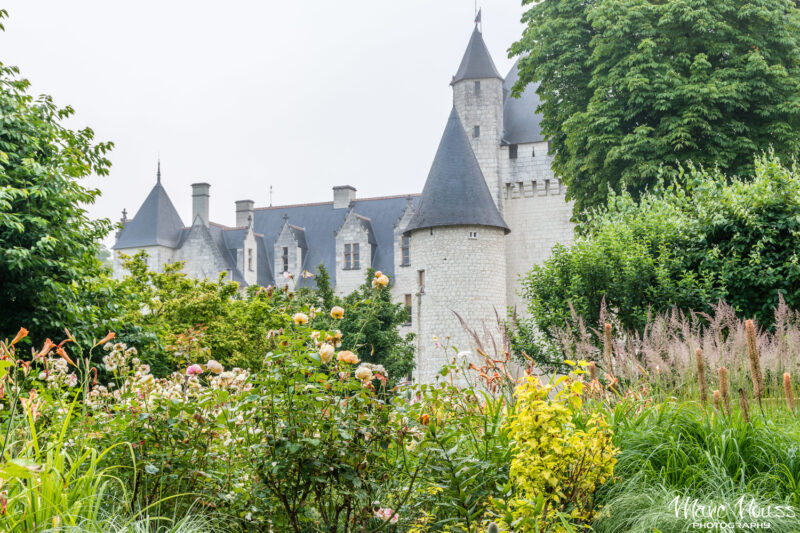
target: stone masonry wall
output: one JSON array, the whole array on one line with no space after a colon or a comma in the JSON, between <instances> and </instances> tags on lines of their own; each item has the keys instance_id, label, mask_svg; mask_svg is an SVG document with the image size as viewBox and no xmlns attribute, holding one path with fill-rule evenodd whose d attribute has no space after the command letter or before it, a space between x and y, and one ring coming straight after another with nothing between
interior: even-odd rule
<instances>
[{"instance_id":1,"label":"stone masonry wall","mask_svg":"<svg viewBox=\"0 0 800 533\"><path fill-rule=\"evenodd\" d=\"M465 80L457 83L453 86L454 104L465 129L476 157L495 203L502 214L500 168L498 147L503 133L503 82L499 79L484 79L480 80ZM474 133L474 126L480 126L480 135L475 138ZM476 91L475 82L480 81L480 89Z\"/></svg>"},{"instance_id":2,"label":"stone masonry wall","mask_svg":"<svg viewBox=\"0 0 800 533\"><path fill-rule=\"evenodd\" d=\"M479 226L455 226L416 230L411 236L412 267L419 277L419 270L424 271L424 286L415 290L414 330L417 334L417 357L414 381L425 383L433 382L442 366L455 356L456 352L445 347L454 346L459 351L474 351L473 342L459 322L453 311L457 312L471 328L491 327L496 324L495 308L501 313L505 307L506 284L503 260L506 248L504 231L499 228ZM470 232L477 232L477 238L470 238Z\"/></svg>"},{"instance_id":3,"label":"stone masonry wall","mask_svg":"<svg viewBox=\"0 0 800 533\"><path fill-rule=\"evenodd\" d=\"M181 248L175 252L175 261L185 261L184 271L188 276L199 279L215 279L221 271L229 272L227 279L231 280L233 274L214 243L208 229L197 222L192 228Z\"/></svg>"},{"instance_id":4,"label":"stone masonry wall","mask_svg":"<svg viewBox=\"0 0 800 533\"><path fill-rule=\"evenodd\" d=\"M414 293L416 292L416 280L417 272L414 267L414 257L410 254L410 264L406 266L402 265L402 235L414 212L413 208L410 204L405 210L399 221L395 224L393 245L394 249L394 276L391 287L392 297L395 302L405 305L406 300L405 297L409 293L412 297L411 324L400 327L400 334L404 336L413 331L414 313L416 305Z\"/></svg>"},{"instance_id":5,"label":"stone masonry wall","mask_svg":"<svg viewBox=\"0 0 800 533\"><path fill-rule=\"evenodd\" d=\"M504 178L503 211L504 218L512 232L506 236L506 247L509 252L506 256L507 305L516 307L518 312L523 313L525 309L524 301L520 294L521 287L520 276L524 276L534 264L540 264L551 255L551 249L556 243L567 245L572 242L574 227L570 221L573 203L565 200L566 187L555 177L551 168L552 157L547 154L547 142L517 145L517 159L510 159L508 146L500 148L502 167L501 172Z\"/></svg>"},{"instance_id":6,"label":"stone masonry wall","mask_svg":"<svg viewBox=\"0 0 800 533\"><path fill-rule=\"evenodd\" d=\"M275 281L277 286L282 287L288 284L292 290L301 273L302 261L302 249L298 246L297 242L289 226L285 224L275 242L274 249L274 263ZM294 276L294 281L289 280L284 277L283 256L283 247L288 248L288 272Z\"/></svg>"}]
</instances>

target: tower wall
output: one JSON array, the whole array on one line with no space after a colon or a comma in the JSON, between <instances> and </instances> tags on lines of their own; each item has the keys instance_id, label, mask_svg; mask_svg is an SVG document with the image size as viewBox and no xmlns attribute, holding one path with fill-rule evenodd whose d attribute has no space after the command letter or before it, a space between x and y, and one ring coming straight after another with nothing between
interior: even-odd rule
<instances>
[{"instance_id":1,"label":"tower wall","mask_svg":"<svg viewBox=\"0 0 800 533\"><path fill-rule=\"evenodd\" d=\"M490 191L495 204L502 214L500 167L498 148L503 134L503 81L496 78L477 80L463 80L453 84L453 95L454 103ZM475 136L475 126L480 127L480 136ZM480 82L480 88L476 88L476 82Z\"/></svg>"},{"instance_id":2,"label":"tower wall","mask_svg":"<svg viewBox=\"0 0 800 533\"><path fill-rule=\"evenodd\" d=\"M156 272L162 272L164 265L174 262L176 250L163 246L156 245L150 246L114 250L113 255L112 272L115 279L122 279L126 273L123 268L123 262L122 254L131 257L144 250L149 256L147 260L147 264L149 269Z\"/></svg>"},{"instance_id":3,"label":"tower wall","mask_svg":"<svg viewBox=\"0 0 800 533\"><path fill-rule=\"evenodd\" d=\"M548 149L547 142L517 144L517 159L509 159L509 146L500 147L501 171L503 178L503 216L511 231L506 237L507 254L505 258L508 305L516 308L522 314L526 308L524 300L521 295L521 279L534 265L543 263L551 254L552 247L557 244L569 245L573 240L574 226L571 221L573 202L566 202L566 188L554 175L551 167L552 157L547 154Z\"/></svg>"},{"instance_id":4,"label":"tower wall","mask_svg":"<svg viewBox=\"0 0 800 533\"><path fill-rule=\"evenodd\" d=\"M452 360L457 352L470 351L474 354L474 342L461 325L454 311L460 315L469 327L481 330L485 324L491 331L497 328L495 310L502 315L506 302L506 274L502 260L505 256L505 234L500 227L458 226L427 228L413 231L411 235L412 268L417 274L417 285L414 296L413 330L417 335L416 368L414 372L415 381L425 383L434 382L441 367ZM420 287L420 271L425 273ZM477 233L477 238L470 237L472 232Z\"/></svg>"}]
</instances>

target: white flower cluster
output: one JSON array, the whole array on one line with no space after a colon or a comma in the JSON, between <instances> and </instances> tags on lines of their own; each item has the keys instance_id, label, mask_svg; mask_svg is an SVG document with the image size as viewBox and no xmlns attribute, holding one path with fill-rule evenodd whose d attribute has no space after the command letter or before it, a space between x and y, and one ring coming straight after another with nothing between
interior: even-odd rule
<instances>
[{"instance_id":1,"label":"white flower cluster","mask_svg":"<svg viewBox=\"0 0 800 533\"><path fill-rule=\"evenodd\" d=\"M63 387L61 386L74 387L78 384L78 378L75 372L70 372L68 364L65 359L60 357L56 358L46 358L45 365L46 370L40 372L38 376L39 380L46 382L48 387L53 389Z\"/></svg>"},{"instance_id":2,"label":"white flower cluster","mask_svg":"<svg viewBox=\"0 0 800 533\"><path fill-rule=\"evenodd\" d=\"M123 343L117 343L113 344L108 341L102 348L110 354L103 357L103 362L107 370L111 372L127 370L127 363L129 359L137 354L137 350L133 347L129 348Z\"/></svg>"}]
</instances>

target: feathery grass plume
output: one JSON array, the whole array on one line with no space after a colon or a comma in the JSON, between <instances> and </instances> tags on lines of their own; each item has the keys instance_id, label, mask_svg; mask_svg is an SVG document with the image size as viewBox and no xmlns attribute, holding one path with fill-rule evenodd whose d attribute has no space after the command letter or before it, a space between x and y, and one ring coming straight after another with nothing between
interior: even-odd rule
<instances>
[{"instance_id":1,"label":"feathery grass plume","mask_svg":"<svg viewBox=\"0 0 800 533\"><path fill-rule=\"evenodd\" d=\"M723 411L726 415L730 414L729 382L728 372L725 367L720 367L718 371L719 377L719 388L721 400Z\"/></svg>"},{"instance_id":2,"label":"feathery grass plume","mask_svg":"<svg viewBox=\"0 0 800 533\"><path fill-rule=\"evenodd\" d=\"M739 400L740 408L742 412L742 416L745 422L750 422L749 407L747 397L743 389L739 387L738 391L739 395Z\"/></svg>"},{"instance_id":3,"label":"feathery grass plume","mask_svg":"<svg viewBox=\"0 0 800 533\"><path fill-rule=\"evenodd\" d=\"M607 366L607 373L613 375L612 356L613 355L612 326L610 323L605 323L604 328L604 361Z\"/></svg>"},{"instance_id":4,"label":"feathery grass plume","mask_svg":"<svg viewBox=\"0 0 800 533\"><path fill-rule=\"evenodd\" d=\"M697 370L699 387L700 399L702 403L706 403L707 399L706 390L705 367L704 368L703 353L699 347L695 352Z\"/></svg>"},{"instance_id":5,"label":"feathery grass plume","mask_svg":"<svg viewBox=\"0 0 800 533\"><path fill-rule=\"evenodd\" d=\"M763 393L764 385L758 349L754 322L749 318L745 323L748 353L753 383L754 395L758 403L763 397Z\"/></svg>"},{"instance_id":6,"label":"feathery grass plume","mask_svg":"<svg viewBox=\"0 0 800 533\"><path fill-rule=\"evenodd\" d=\"M595 381L597 378L597 368L595 363L593 362L589 362L587 367L589 375L590 381Z\"/></svg>"},{"instance_id":7,"label":"feathery grass plume","mask_svg":"<svg viewBox=\"0 0 800 533\"><path fill-rule=\"evenodd\" d=\"M783 383L785 394L785 399L787 407L791 412L795 407L795 403L794 392L791 380L791 376L789 372L785 372L783 376Z\"/></svg>"},{"instance_id":8,"label":"feathery grass plume","mask_svg":"<svg viewBox=\"0 0 800 533\"><path fill-rule=\"evenodd\" d=\"M720 409L720 391L716 389L715 389L712 394L712 399L714 408L718 410Z\"/></svg>"}]
</instances>

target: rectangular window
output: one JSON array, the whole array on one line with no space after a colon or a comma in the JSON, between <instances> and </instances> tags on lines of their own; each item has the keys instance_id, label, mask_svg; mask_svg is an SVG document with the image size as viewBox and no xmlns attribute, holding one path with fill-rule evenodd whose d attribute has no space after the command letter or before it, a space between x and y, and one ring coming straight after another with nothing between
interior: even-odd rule
<instances>
[{"instance_id":1,"label":"rectangular window","mask_svg":"<svg viewBox=\"0 0 800 533\"><path fill-rule=\"evenodd\" d=\"M418 283L419 291L420 293L424 293L425 278L425 271L423 270L419 270L418 273Z\"/></svg>"},{"instance_id":2,"label":"rectangular window","mask_svg":"<svg viewBox=\"0 0 800 533\"><path fill-rule=\"evenodd\" d=\"M408 314L408 317L405 325L412 325L412 294L405 294L405 308Z\"/></svg>"},{"instance_id":3,"label":"rectangular window","mask_svg":"<svg viewBox=\"0 0 800 533\"><path fill-rule=\"evenodd\" d=\"M480 137L480 126L476 125L473 129L473 137L476 138Z\"/></svg>"},{"instance_id":4,"label":"rectangular window","mask_svg":"<svg viewBox=\"0 0 800 533\"><path fill-rule=\"evenodd\" d=\"M481 86L481 82L479 81L475 81L474 84L475 93L477 94L480 93Z\"/></svg>"},{"instance_id":5,"label":"rectangular window","mask_svg":"<svg viewBox=\"0 0 800 533\"><path fill-rule=\"evenodd\" d=\"M253 272L254 268L253 249L249 247L248 252L248 270Z\"/></svg>"},{"instance_id":6,"label":"rectangular window","mask_svg":"<svg viewBox=\"0 0 800 533\"><path fill-rule=\"evenodd\" d=\"M518 153L518 145L516 144L511 144L509 147L509 158L512 159L517 159Z\"/></svg>"},{"instance_id":7,"label":"rectangular window","mask_svg":"<svg viewBox=\"0 0 800 533\"><path fill-rule=\"evenodd\" d=\"M410 238L407 236L403 236L401 242L401 266L410 266Z\"/></svg>"},{"instance_id":8,"label":"rectangular window","mask_svg":"<svg viewBox=\"0 0 800 533\"><path fill-rule=\"evenodd\" d=\"M356 270L360 269L360 254L359 243L350 243L344 245L344 270Z\"/></svg>"},{"instance_id":9,"label":"rectangular window","mask_svg":"<svg viewBox=\"0 0 800 533\"><path fill-rule=\"evenodd\" d=\"M282 256L283 272L288 272L289 270L289 252L288 247L282 247Z\"/></svg>"},{"instance_id":10,"label":"rectangular window","mask_svg":"<svg viewBox=\"0 0 800 533\"><path fill-rule=\"evenodd\" d=\"M476 239L478 238L478 234L477 231L470 231L469 234L469 238L472 239Z\"/></svg>"},{"instance_id":11,"label":"rectangular window","mask_svg":"<svg viewBox=\"0 0 800 533\"><path fill-rule=\"evenodd\" d=\"M353 249L353 269L357 270L360 269L359 244L355 243L352 245Z\"/></svg>"},{"instance_id":12,"label":"rectangular window","mask_svg":"<svg viewBox=\"0 0 800 533\"><path fill-rule=\"evenodd\" d=\"M352 268L352 262L351 257L352 259L351 244L344 244L344 270L348 270Z\"/></svg>"}]
</instances>

